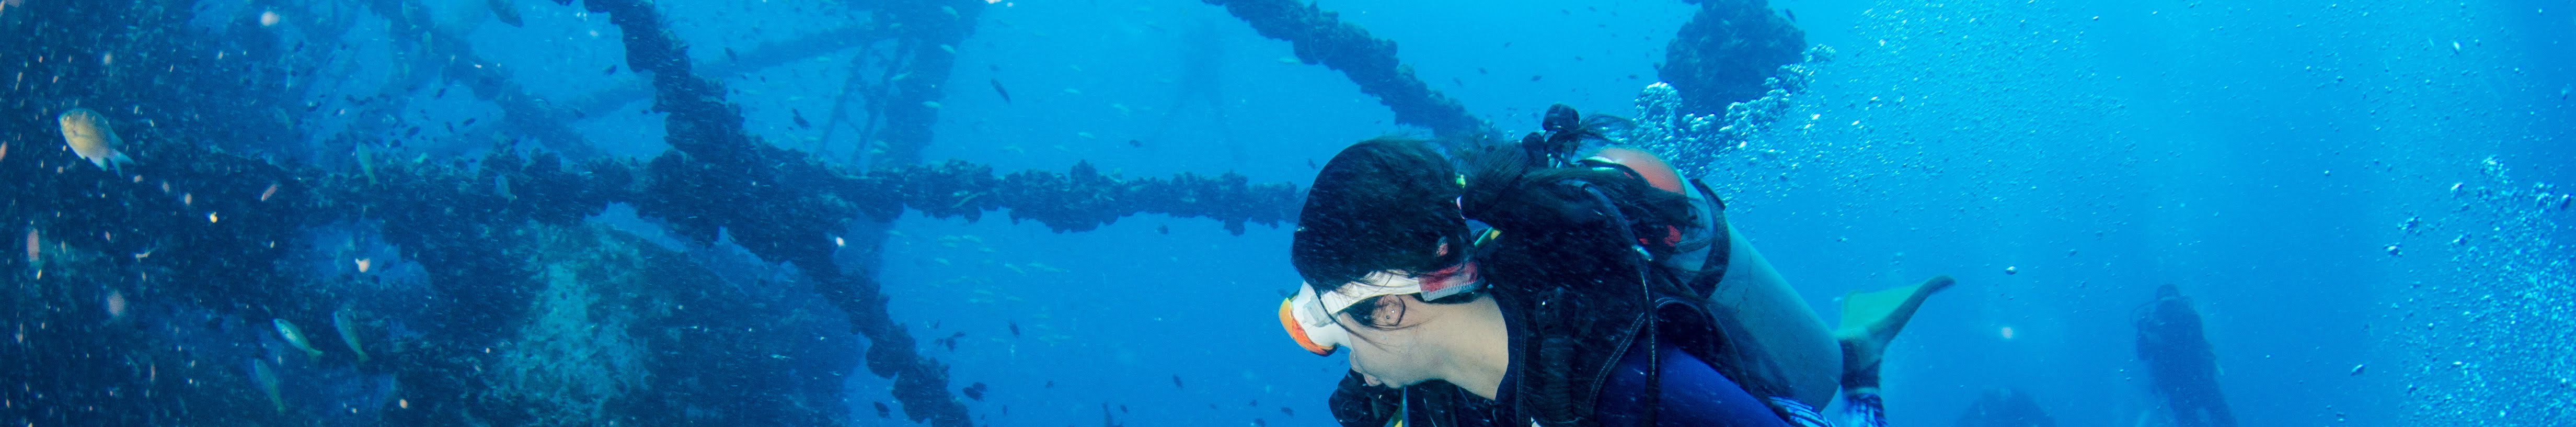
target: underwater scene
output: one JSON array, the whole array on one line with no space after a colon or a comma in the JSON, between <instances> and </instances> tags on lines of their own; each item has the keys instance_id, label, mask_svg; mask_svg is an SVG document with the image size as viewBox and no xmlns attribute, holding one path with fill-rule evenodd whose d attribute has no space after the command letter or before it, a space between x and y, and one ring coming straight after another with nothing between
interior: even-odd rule
<instances>
[{"instance_id":1,"label":"underwater scene","mask_svg":"<svg viewBox=\"0 0 2576 427\"><path fill-rule=\"evenodd\" d=\"M15 426L1670 426L2576 426L2576 1L1876 0L1301 1L1297 0L0 0L0 242L0 425Z\"/></svg>"}]
</instances>

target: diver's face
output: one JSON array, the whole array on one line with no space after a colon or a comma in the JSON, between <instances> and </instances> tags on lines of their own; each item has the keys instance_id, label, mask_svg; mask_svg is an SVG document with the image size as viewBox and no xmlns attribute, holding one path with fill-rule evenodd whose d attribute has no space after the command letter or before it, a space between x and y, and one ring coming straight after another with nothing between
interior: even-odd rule
<instances>
[{"instance_id":1,"label":"diver's face","mask_svg":"<svg viewBox=\"0 0 2576 427\"><path fill-rule=\"evenodd\" d=\"M1425 304L1414 295L1382 296L1370 319L1363 320L1347 311L1336 315L1337 321L1349 330L1351 337L1349 361L1353 371L1358 372L1372 385L1391 387L1403 387L1434 379L1440 349L1428 344L1427 333L1434 328L1423 327L1432 320L1425 310L1417 310Z\"/></svg>"}]
</instances>

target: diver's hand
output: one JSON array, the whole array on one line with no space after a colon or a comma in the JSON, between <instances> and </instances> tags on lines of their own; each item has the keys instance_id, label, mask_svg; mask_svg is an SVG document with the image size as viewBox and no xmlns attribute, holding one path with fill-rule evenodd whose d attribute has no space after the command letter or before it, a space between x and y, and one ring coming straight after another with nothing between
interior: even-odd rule
<instances>
[{"instance_id":1,"label":"diver's hand","mask_svg":"<svg viewBox=\"0 0 2576 427\"><path fill-rule=\"evenodd\" d=\"M1392 417L1399 415L1403 390L1374 385L1360 373L1351 370L1341 381L1329 399L1329 406L1335 419L1342 427L1384 427Z\"/></svg>"}]
</instances>

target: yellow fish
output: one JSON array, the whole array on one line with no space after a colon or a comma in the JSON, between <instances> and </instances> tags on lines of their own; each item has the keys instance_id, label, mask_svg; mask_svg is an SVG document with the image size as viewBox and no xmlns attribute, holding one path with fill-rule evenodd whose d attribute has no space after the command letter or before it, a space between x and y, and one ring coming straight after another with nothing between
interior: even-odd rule
<instances>
[{"instance_id":1,"label":"yellow fish","mask_svg":"<svg viewBox=\"0 0 2576 427\"><path fill-rule=\"evenodd\" d=\"M67 143L75 154L105 170L118 170L118 165L133 163L132 159L115 149L123 144L120 138L114 133L106 116L84 108L74 108L59 115L58 120Z\"/></svg>"}]
</instances>

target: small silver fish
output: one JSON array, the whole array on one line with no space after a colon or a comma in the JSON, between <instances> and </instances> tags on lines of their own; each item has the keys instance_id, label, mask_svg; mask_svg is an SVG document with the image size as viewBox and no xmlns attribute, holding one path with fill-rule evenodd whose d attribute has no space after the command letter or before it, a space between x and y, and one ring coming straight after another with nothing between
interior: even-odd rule
<instances>
[{"instance_id":1,"label":"small silver fish","mask_svg":"<svg viewBox=\"0 0 2576 427\"><path fill-rule=\"evenodd\" d=\"M280 390L280 381L273 368L269 367L269 363L262 359L254 359L254 373L257 384L273 404L277 412L284 413L286 409Z\"/></svg>"},{"instance_id":2,"label":"small silver fish","mask_svg":"<svg viewBox=\"0 0 2576 427\"><path fill-rule=\"evenodd\" d=\"M369 356L363 350L358 337L358 325L350 309L345 308L334 312L333 319L333 324L340 336L357 357L358 362L363 363L369 361Z\"/></svg>"},{"instance_id":3,"label":"small silver fish","mask_svg":"<svg viewBox=\"0 0 2576 427\"><path fill-rule=\"evenodd\" d=\"M312 347L305 335L292 323L283 319L272 319L273 326L285 341L293 347L307 353L310 358L319 358L323 352Z\"/></svg>"},{"instance_id":4,"label":"small silver fish","mask_svg":"<svg viewBox=\"0 0 2576 427\"><path fill-rule=\"evenodd\" d=\"M117 166L132 163L132 159L116 149L124 144L113 131L112 126L105 116L84 108L75 108L58 115L58 121L67 143L76 155L105 170L119 170Z\"/></svg>"}]
</instances>

